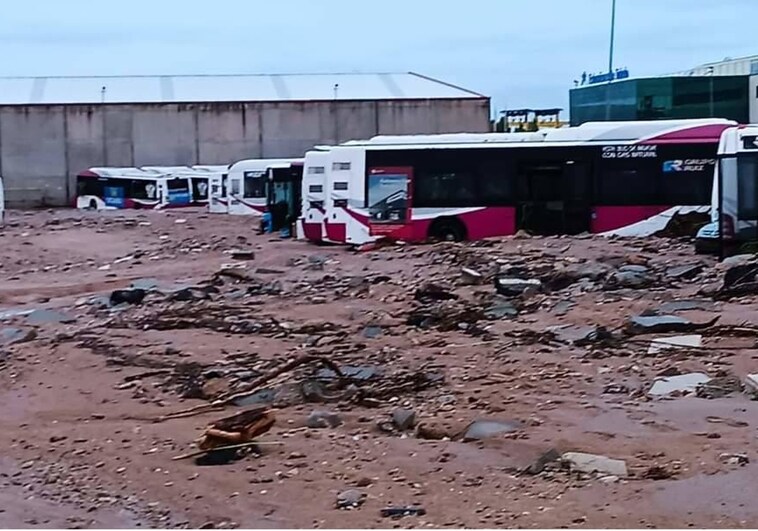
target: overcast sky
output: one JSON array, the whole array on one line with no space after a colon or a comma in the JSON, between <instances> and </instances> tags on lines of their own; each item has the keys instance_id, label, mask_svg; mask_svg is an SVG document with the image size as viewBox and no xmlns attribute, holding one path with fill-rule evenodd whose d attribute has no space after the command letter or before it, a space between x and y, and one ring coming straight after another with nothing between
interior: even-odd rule
<instances>
[{"instance_id":1,"label":"overcast sky","mask_svg":"<svg viewBox=\"0 0 758 531\"><path fill-rule=\"evenodd\" d=\"M583 71L595 72L607 69L611 0L127 0L29 0L3 1L0 17L0 75L65 75L246 73L414 71L446 80L491 96L497 109L527 106L568 106L568 90ZM633 76L657 75L720 59L758 54L758 44L753 40L758 13L758 0L618 0L616 66L627 66Z\"/></svg>"}]
</instances>

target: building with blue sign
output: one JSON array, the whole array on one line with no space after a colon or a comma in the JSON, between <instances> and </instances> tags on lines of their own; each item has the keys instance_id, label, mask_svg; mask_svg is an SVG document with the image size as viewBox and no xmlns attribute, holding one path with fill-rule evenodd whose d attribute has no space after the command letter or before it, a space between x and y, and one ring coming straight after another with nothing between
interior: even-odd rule
<instances>
[{"instance_id":1,"label":"building with blue sign","mask_svg":"<svg viewBox=\"0 0 758 531\"><path fill-rule=\"evenodd\" d=\"M625 69L598 75L583 75L576 83L577 87L570 91L570 122L572 126L591 121L617 121L704 118L710 117L731 119L743 123L758 122L758 56L733 60L729 59L718 63L711 63L688 70L660 77L644 78L629 78L629 72Z\"/></svg>"}]
</instances>

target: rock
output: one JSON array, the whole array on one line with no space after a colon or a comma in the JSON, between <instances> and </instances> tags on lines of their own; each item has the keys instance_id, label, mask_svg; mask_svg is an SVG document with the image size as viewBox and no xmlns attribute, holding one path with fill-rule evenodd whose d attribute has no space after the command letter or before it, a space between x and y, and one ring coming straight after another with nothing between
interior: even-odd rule
<instances>
[{"instance_id":1,"label":"rock","mask_svg":"<svg viewBox=\"0 0 758 531\"><path fill-rule=\"evenodd\" d=\"M665 396L675 393L679 394L690 393L694 393L699 385L710 382L711 378L703 373L690 373L681 375L657 379L654 384L648 392L650 396L658 397Z\"/></svg>"},{"instance_id":2,"label":"rock","mask_svg":"<svg viewBox=\"0 0 758 531\"><path fill-rule=\"evenodd\" d=\"M334 428L339 426L343 423L341 417L336 413L324 411L314 411L307 417L306 425L310 428L315 429Z\"/></svg>"},{"instance_id":3,"label":"rock","mask_svg":"<svg viewBox=\"0 0 758 531\"><path fill-rule=\"evenodd\" d=\"M574 452L569 452L562 455L561 460L568 465L571 471L577 471L587 473L597 472L606 475L611 475L625 478L628 474L625 461L609 458L605 456Z\"/></svg>"},{"instance_id":4,"label":"rock","mask_svg":"<svg viewBox=\"0 0 758 531\"><path fill-rule=\"evenodd\" d=\"M659 311L663 313L671 313L679 311L700 310L710 311L714 310L714 305L711 301L688 299L684 300L672 301L664 303L659 307Z\"/></svg>"},{"instance_id":5,"label":"rock","mask_svg":"<svg viewBox=\"0 0 758 531\"><path fill-rule=\"evenodd\" d=\"M687 332L710 327L718 321L719 316L714 317L712 320L701 323L694 323L687 319L681 317L669 315L661 316L636 316L631 318L627 324L627 331L633 334L648 334Z\"/></svg>"},{"instance_id":6,"label":"rock","mask_svg":"<svg viewBox=\"0 0 758 531\"><path fill-rule=\"evenodd\" d=\"M397 409L392 412L392 418L394 426L401 431L406 431L414 428L416 421L416 415L415 411L408 409Z\"/></svg>"},{"instance_id":7,"label":"rock","mask_svg":"<svg viewBox=\"0 0 758 531\"><path fill-rule=\"evenodd\" d=\"M612 484L617 483L621 480L618 476L614 475L610 475L608 476L604 476L600 478L599 479L600 482L607 484Z\"/></svg>"},{"instance_id":8,"label":"rock","mask_svg":"<svg viewBox=\"0 0 758 531\"><path fill-rule=\"evenodd\" d=\"M599 281L605 279L608 274L613 271L613 267L599 262L587 262L587 263L575 265L568 268L567 270L574 273L578 279L586 278L592 281Z\"/></svg>"},{"instance_id":9,"label":"rock","mask_svg":"<svg viewBox=\"0 0 758 531\"><path fill-rule=\"evenodd\" d=\"M370 486L373 482L371 478L365 477L360 477L356 482L356 486L359 487L366 487Z\"/></svg>"},{"instance_id":10,"label":"rock","mask_svg":"<svg viewBox=\"0 0 758 531\"><path fill-rule=\"evenodd\" d=\"M527 467L524 471L529 474L536 475L540 473L544 470L545 466L553 462L558 461L561 457L561 455L556 449L552 448L544 453L532 464Z\"/></svg>"},{"instance_id":11,"label":"rock","mask_svg":"<svg viewBox=\"0 0 758 531\"><path fill-rule=\"evenodd\" d=\"M703 264L691 264L672 267L666 270L666 275L668 278L679 279L692 279L702 272L703 268Z\"/></svg>"},{"instance_id":12,"label":"rock","mask_svg":"<svg viewBox=\"0 0 758 531\"><path fill-rule=\"evenodd\" d=\"M522 424L514 421L503 422L499 421L479 420L471 423L466 429L463 435L462 440L466 442L477 440L481 440L498 435L515 432L522 428Z\"/></svg>"},{"instance_id":13,"label":"rock","mask_svg":"<svg viewBox=\"0 0 758 531\"><path fill-rule=\"evenodd\" d=\"M718 399L740 391L741 387L740 379L732 375L726 375L711 379L711 380L705 383L698 385L696 389L696 395L698 398L711 399Z\"/></svg>"},{"instance_id":14,"label":"rock","mask_svg":"<svg viewBox=\"0 0 758 531\"><path fill-rule=\"evenodd\" d=\"M732 465L745 465L749 463L749 457L745 454L723 453L719 455L719 459L722 463Z\"/></svg>"},{"instance_id":15,"label":"rock","mask_svg":"<svg viewBox=\"0 0 758 531\"><path fill-rule=\"evenodd\" d=\"M639 264L632 264L630 265L624 265L619 268L619 272L629 273L629 272L643 275L648 273L649 269L645 265Z\"/></svg>"},{"instance_id":16,"label":"rock","mask_svg":"<svg viewBox=\"0 0 758 531\"><path fill-rule=\"evenodd\" d=\"M382 334L383 330L382 326L370 325L364 328L362 334L364 338L371 339L378 337Z\"/></svg>"},{"instance_id":17,"label":"rock","mask_svg":"<svg viewBox=\"0 0 758 531\"><path fill-rule=\"evenodd\" d=\"M556 303L551 310L554 315L561 316L566 315L572 308L576 306L576 302L569 300L561 300Z\"/></svg>"},{"instance_id":18,"label":"rock","mask_svg":"<svg viewBox=\"0 0 758 531\"><path fill-rule=\"evenodd\" d=\"M485 318L492 320L498 320L507 317L513 317L517 316L519 312L510 300L499 297L484 311Z\"/></svg>"},{"instance_id":19,"label":"rock","mask_svg":"<svg viewBox=\"0 0 758 531\"><path fill-rule=\"evenodd\" d=\"M745 378L744 383L744 387L746 392L751 395L758 396L758 374L748 374Z\"/></svg>"},{"instance_id":20,"label":"rock","mask_svg":"<svg viewBox=\"0 0 758 531\"><path fill-rule=\"evenodd\" d=\"M655 465L646 469L640 476L645 479L660 480L669 479L674 476L674 473L662 466Z\"/></svg>"},{"instance_id":21,"label":"rock","mask_svg":"<svg viewBox=\"0 0 758 531\"><path fill-rule=\"evenodd\" d=\"M349 509L356 508L363 504L365 500L365 493L355 489L351 489L339 493L336 502L336 507L340 509Z\"/></svg>"},{"instance_id":22,"label":"rock","mask_svg":"<svg viewBox=\"0 0 758 531\"><path fill-rule=\"evenodd\" d=\"M540 291L542 287L542 282L537 279L502 278L495 278L495 290L500 294L509 297L519 296L529 289Z\"/></svg>"},{"instance_id":23,"label":"rock","mask_svg":"<svg viewBox=\"0 0 758 531\"><path fill-rule=\"evenodd\" d=\"M461 282L465 285L477 285L481 284L484 278L481 273L473 269L464 267L461 271Z\"/></svg>"},{"instance_id":24,"label":"rock","mask_svg":"<svg viewBox=\"0 0 758 531\"><path fill-rule=\"evenodd\" d=\"M455 300L459 298L457 295L437 284L429 282L425 284L416 290L414 295L415 299L421 302L427 302L450 300Z\"/></svg>"},{"instance_id":25,"label":"rock","mask_svg":"<svg viewBox=\"0 0 758 531\"><path fill-rule=\"evenodd\" d=\"M684 336L676 336L653 339L648 350L648 355L655 355L665 350L671 350L669 349L700 347L702 346L702 335L686 335Z\"/></svg>"},{"instance_id":26,"label":"rock","mask_svg":"<svg viewBox=\"0 0 758 531\"><path fill-rule=\"evenodd\" d=\"M560 325L556 326L548 327L546 331L550 332L560 341L579 346L585 345L599 341L610 339L614 336L603 327L597 326L584 326Z\"/></svg>"},{"instance_id":27,"label":"rock","mask_svg":"<svg viewBox=\"0 0 758 531\"><path fill-rule=\"evenodd\" d=\"M109 300L110 306L116 306L122 304L140 305L143 301L147 293L146 289L138 288L123 290L116 290L111 293Z\"/></svg>"},{"instance_id":28,"label":"rock","mask_svg":"<svg viewBox=\"0 0 758 531\"><path fill-rule=\"evenodd\" d=\"M653 284L654 280L647 272L646 267L644 272L627 270L627 271L620 270L615 272L608 277L604 286L605 289L616 289L620 288L641 289L649 287ZM640 266L624 266L628 268L633 267L642 267Z\"/></svg>"},{"instance_id":29,"label":"rock","mask_svg":"<svg viewBox=\"0 0 758 531\"><path fill-rule=\"evenodd\" d=\"M426 510L422 507L418 506L405 506L403 507L390 507L381 509L380 513L382 517L387 517L398 518L408 516L423 516L426 514Z\"/></svg>"},{"instance_id":30,"label":"rock","mask_svg":"<svg viewBox=\"0 0 758 531\"><path fill-rule=\"evenodd\" d=\"M355 366L345 365L339 368L345 378L356 381L366 381L376 377L381 373L376 367L370 366ZM330 368L322 368L316 374L316 378L324 380L332 380L337 378L337 374Z\"/></svg>"},{"instance_id":31,"label":"rock","mask_svg":"<svg viewBox=\"0 0 758 531\"><path fill-rule=\"evenodd\" d=\"M231 250L230 253L231 258L235 260L255 260L255 252L251 250Z\"/></svg>"}]
</instances>

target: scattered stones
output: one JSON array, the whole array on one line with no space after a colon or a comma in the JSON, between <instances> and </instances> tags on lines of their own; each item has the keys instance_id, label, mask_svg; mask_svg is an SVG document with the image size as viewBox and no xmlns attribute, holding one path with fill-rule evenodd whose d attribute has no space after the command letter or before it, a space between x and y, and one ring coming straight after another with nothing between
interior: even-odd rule
<instances>
[{"instance_id":1,"label":"scattered stones","mask_svg":"<svg viewBox=\"0 0 758 531\"><path fill-rule=\"evenodd\" d=\"M605 456L574 452L563 453L561 460L573 471L588 473L597 473L622 477L626 477L628 474L625 461L609 458Z\"/></svg>"},{"instance_id":2,"label":"scattered stones","mask_svg":"<svg viewBox=\"0 0 758 531\"><path fill-rule=\"evenodd\" d=\"M461 440L465 442L480 440L500 435L517 431L523 427L521 423L513 421L504 422L500 421L480 420L471 423L466 429Z\"/></svg>"},{"instance_id":3,"label":"scattered stones","mask_svg":"<svg viewBox=\"0 0 758 531\"><path fill-rule=\"evenodd\" d=\"M314 429L336 428L342 424L341 416L336 413L325 411L313 411L308 417L306 423L307 427Z\"/></svg>"},{"instance_id":4,"label":"scattered stones","mask_svg":"<svg viewBox=\"0 0 758 531\"><path fill-rule=\"evenodd\" d=\"M392 420L395 427L401 431L406 431L415 427L416 421L416 415L415 411L408 409L397 409L392 412Z\"/></svg>"},{"instance_id":5,"label":"scattered stones","mask_svg":"<svg viewBox=\"0 0 758 531\"><path fill-rule=\"evenodd\" d=\"M705 374L701 373L691 373L681 375L661 378L657 379L651 388L648 392L649 395L655 397L661 397L675 394L679 395L696 392L698 386L710 382L711 378Z\"/></svg>"}]
</instances>

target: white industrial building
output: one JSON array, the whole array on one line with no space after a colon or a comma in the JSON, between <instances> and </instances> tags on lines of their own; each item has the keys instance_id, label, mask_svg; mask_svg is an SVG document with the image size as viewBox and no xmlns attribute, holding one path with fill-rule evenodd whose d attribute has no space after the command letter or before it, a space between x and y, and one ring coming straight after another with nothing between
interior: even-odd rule
<instances>
[{"instance_id":1,"label":"white industrial building","mask_svg":"<svg viewBox=\"0 0 758 531\"><path fill-rule=\"evenodd\" d=\"M111 166L185 166L227 164L245 158L299 157L316 144L332 144L384 134L487 132L490 128L490 100L485 95L413 72L409 73L356 73L328 74L60 77L0 77L0 173L5 179L6 199L12 206L66 205L74 195L74 175L83 168Z\"/></svg>"}]
</instances>

